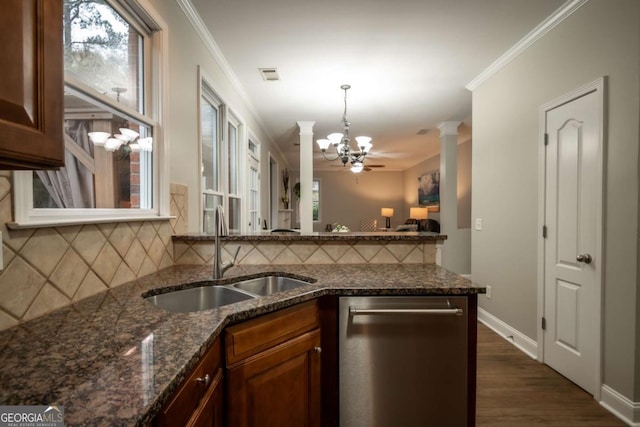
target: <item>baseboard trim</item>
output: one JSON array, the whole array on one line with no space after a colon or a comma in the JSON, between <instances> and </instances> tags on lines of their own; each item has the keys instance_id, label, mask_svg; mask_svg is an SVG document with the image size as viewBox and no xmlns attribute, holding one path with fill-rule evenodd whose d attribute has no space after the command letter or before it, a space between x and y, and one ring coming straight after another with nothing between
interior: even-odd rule
<instances>
[{"instance_id":1,"label":"baseboard trim","mask_svg":"<svg viewBox=\"0 0 640 427\"><path fill-rule=\"evenodd\" d=\"M478 320L484 324L533 359L537 359L537 342L512 327L480 307L478 307Z\"/></svg>"},{"instance_id":2,"label":"baseboard trim","mask_svg":"<svg viewBox=\"0 0 640 427\"><path fill-rule=\"evenodd\" d=\"M601 399L599 404L615 415L630 426L635 427L640 427L640 402L633 402L613 389L606 385L602 385L601 390Z\"/></svg>"}]
</instances>

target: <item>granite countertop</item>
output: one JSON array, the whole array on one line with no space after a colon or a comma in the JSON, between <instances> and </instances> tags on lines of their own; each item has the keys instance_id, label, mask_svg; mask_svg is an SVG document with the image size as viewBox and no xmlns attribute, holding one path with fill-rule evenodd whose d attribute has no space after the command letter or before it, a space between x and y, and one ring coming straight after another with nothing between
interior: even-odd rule
<instances>
[{"instance_id":1,"label":"granite countertop","mask_svg":"<svg viewBox=\"0 0 640 427\"><path fill-rule=\"evenodd\" d=\"M380 241L419 241L430 242L443 241L447 239L447 235L430 232L326 232L303 233L293 230L290 232L275 232L263 231L251 233L232 234L220 238L224 241L262 241L267 240L274 241L348 241L357 240ZM172 240L189 241L211 241L215 240L215 236L210 234L195 233L191 234L174 235Z\"/></svg>"},{"instance_id":2,"label":"granite countertop","mask_svg":"<svg viewBox=\"0 0 640 427\"><path fill-rule=\"evenodd\" d=\"M485 289L436 265L428 264L395 265L379 264L375 265L253 266L236 266L228 271L222 283L227 283L241 276L259 276L277 272L292 276L317 280L307 286L206 311L191 313L172 313L156 307L142 298L141 294L160 293L164 287L183 288L194 282L211 279L211 266L174 266L125 284L0 333L0 405L55 404L64 406L66 425L146 426L226 325L325 295L368 295L469 294L484 293Z\"/></svg>"}]
</instances>

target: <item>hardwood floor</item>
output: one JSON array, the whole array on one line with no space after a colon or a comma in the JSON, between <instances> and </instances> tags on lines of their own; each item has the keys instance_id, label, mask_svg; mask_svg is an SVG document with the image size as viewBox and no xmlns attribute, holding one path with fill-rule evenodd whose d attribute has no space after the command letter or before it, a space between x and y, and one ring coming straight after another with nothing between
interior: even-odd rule
<instances>
[{"instance_id":1,"label":"hardwood floor","mask_svg":"<svg viewBox=\"0 0 640 427\"><path fill-rule=\"evenodd\" d=\"M587 427L606 427L625 426L627 425L598 404L593 397L549 367L530 358L480 322L478 328L477 408L477 426L500 427L504 426Z\"/></svg>"}]
</instances>

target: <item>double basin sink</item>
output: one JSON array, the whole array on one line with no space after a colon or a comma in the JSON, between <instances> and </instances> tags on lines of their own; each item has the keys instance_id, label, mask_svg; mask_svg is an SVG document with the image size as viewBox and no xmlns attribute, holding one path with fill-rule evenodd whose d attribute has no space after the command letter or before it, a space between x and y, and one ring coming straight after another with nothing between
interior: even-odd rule
<instances>
[{"instance_id":1,"label":"double basin sink","mask_svg":"<svg viewBox=\"0 0 640 427\"><path fill-rule=\"evenodd\" d=\"M214 285L209 281L200 286L145 297L146 300L163 309L174 312L191 312L207 310L263 296L267 296L279 292L286 291L310 284L310 282L283 276L273 275L244 280L225 285Z\"/></svg>"}]
</instances>

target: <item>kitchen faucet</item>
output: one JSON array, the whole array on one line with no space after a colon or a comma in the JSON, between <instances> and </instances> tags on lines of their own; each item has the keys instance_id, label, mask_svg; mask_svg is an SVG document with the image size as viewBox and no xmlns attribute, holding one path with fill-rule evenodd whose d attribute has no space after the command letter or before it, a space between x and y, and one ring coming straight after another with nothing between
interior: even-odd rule
<instances>
[{"instance_id":1,"label":"kitchen faucet","mask_svg":"<svg viewBox=\"0 0 640 427\"><path fill-rule=\"evenodd\" d=\"M214 218L215 240L215 252L214 256L213 279L221 279L225 271L232 267L235 263L240 250L240 246L238 246L232 261L222 264L220 242L220 237L224 237L228 236L228 230L224 218L224 213L222 207L218 206L215 212Z\"/></svg>"}]
</instances>

